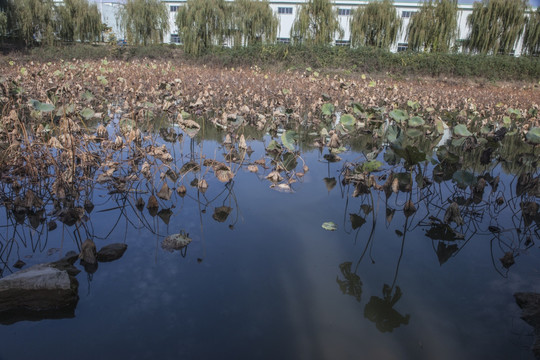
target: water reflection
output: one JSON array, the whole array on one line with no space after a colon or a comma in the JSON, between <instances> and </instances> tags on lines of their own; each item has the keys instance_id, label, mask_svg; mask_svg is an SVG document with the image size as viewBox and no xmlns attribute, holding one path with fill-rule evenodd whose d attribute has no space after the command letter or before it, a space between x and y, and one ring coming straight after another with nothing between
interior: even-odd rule
<instances>
[{"instance_id":1,"label":"water reflection","mask_svg":"<svg viewBox=\"0 0 540 360\"><path fill-rule=\"evenodd\" d=\"M382 290L383 297L372 296L367 304L365 305L364 316L371 321L374 322L378 330L382 332L390 332L402 325L406 325L409 323L410 315L406 315L404 316L394 309L395 304L401 299L402 295L401 288L397 285L394 289L385 283Z\"/></svg>"},{"instance_id":2,"label":"water reflection","mask_svg":"<svg viewBox=\"0 0 540 360\"><path fill-rule=\"evenodd\" d=\"M206 267L207 251L213 251L207 240L207 229L217 225L221 231L236 231L243 223L242 213L259 214L257 206L270 207L273 212L280 213L313 183L319 184L324 196L337 195L342 218L338 233L344 235L340 239L354 244L353 249L332 264L332 290L339 297L350 298L370 326L387 335L400 327L410 329L411 319L419 319L410 303L411 291L404 273L410 265L411 250L427 248L440 266L448 267L464 248L474 242L487 240L491 245L491 256L494 269L506 277L513 268L510 259L517 263L539 239L538 170L525 152L535 153L535 149L504 139L487 149L473 148L465 151L466 143L442 145L438 138L404 137L401 143L391 145L376 136L364 136L353 146L343 149L313 151L309 144L283 142L284 131L274 137L255 138L239 129L223 132L202 124L199 132L192 137L176 126L161 127L160 135L134 134L131 142L96 144L96 152L107 160L105 166L86 168L84 161L72 163L78 176L63 180L61 187L51 176L38 183L22 180L1 183L6 220L0 243L0 258L4 275L11 273L17 260L42 261L48 251L60 254L72 244L79 250L85 239L110 241L112 234L122 234L114 241L135 242L128 234L156 239L154 262L167 261L159 257L160 243L169 235L188 230L195 241L182 249L185 258L173 252L174 259L187 263L192 259ZM266 198L266 203L251 202L248 209L241 199L246 187L269 188L285 193ZM364 266L383 263L389 273L378 279ZM394 251L377 256L373 249L387 246L387 239L397 240ZM523 166L503 165L516 157L506 146L516 146ZM272 226L284 226L279 221L296 222L296 218L280 219ZM103 271L86 268L89 285L96 270ZM322 200L315 206L335 206ZM212 139L204 141L203 131ZM290 287L301 286L290 280ZM308 202L304 212L311 213ZM310 169L319 169L313 176Z\"/></svg>"}]
</instances>

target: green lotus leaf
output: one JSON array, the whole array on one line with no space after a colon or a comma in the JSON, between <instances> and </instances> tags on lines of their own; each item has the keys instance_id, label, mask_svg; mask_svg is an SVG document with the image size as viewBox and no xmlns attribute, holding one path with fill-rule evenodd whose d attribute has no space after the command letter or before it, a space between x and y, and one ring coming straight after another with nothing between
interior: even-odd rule
<instances>
[{"instance_id":1,"label":"green lotus leaf","mask_svg":"<svg viewBox=\"0 0 540 360\"><path fill-rule=\"evenodd\" d=\"M335 223L331 222L325 222L322 224L322 228L329 231L333 231L337 230L337 225Z\"/></svg>"},{"instance_id":2,"label":"green lotus leaf","mask_svg":"<svg viewBox=\"0 0 540 360\"><path fill-rule=\"evenodd\" d=\"M424 119L418 116L414 116L408 120L408 123L410 127L418 127L424 125L425 123Z\"/></svg>"},{"instance_id":3,"label":"green lotus leaf","mask_svg":"<svg viewBox=\"0 0 540 360\"><path fill-rule=\"evenodd\" d=\"M356 124L356 120L352 115L348 114L343 114L340 119L340 123L344 125L345 126L352 126Z\"/></svg>"},{"instance_id":4,"label":"green lotus leaf","mask_svg":"<svg viewBox=\"0 0 540 360\"><path fill-rule=\"evenodd\" d=\"M464 137L472 136L473 134L467 129L466 125L462 124L459 124L455 126L453 130L456 135Z\"/></svg>"},{"instance_id":5,"label":"green lotus leaf","mask_svg":"<svg viewBox=\"0 0 540 360\"><path fill-rule=\"evenodd\" d=\"M530 142L534 144L540 144L540 127L535 127L531 129L527 132L526 139Z\"/></svg>"},{"instance_id":6,"label":"green lotus leaf","mask_svg":"<svg viewBox=\"0 0 540 360\"><path fill-rule=\"evenodd\" d=\"M365 172L370 173L377 170L383 165L380 161L374 160L366 162L365 161L362 165L362 171Z\"/></svg>"},{"instance_id":7,"label":"green lotus leaf","mask_svg":"<svg viewBox=\"0 0 540 360\"><path fill-rule=\"evenodd\" d=\"M395 109L390 112L389 115L391 118L398 122L402 122L408 119L408 115L406 111L404 110L399 109Z\"/></svg>"},{"instance_id":8,"label":"green lotus leaf","mask_svg":"<svg viewBox=\"0 0 540 360\"><path fill-rule=\"evenodd\" d=\"M330 103L326 103L322 105L321 110L323 115L327 116L331 116L335 109L334 105Z\"/></svg>"},{"instance_id":9,"label":"green lotus leaf","mask_svg":"<svg viewBox=\"0 0 540 360\"><path fill-rule=\"evenodd\" d=\"M84 108L86 109L81 110L80 115L87 120L92 118L93 117L95 113L92 109L88 108Z\"/></svg>"},{"instance_id":10,"label":"green lotus leaf","mask_svg":"<svg viewBox=\"0 0 540 360\"><path fill-rule=\"evenodd\" d=\"M281 135L281 139L283 144L288 150L293 151L295 150L295 147L296 139L298 136L296 132L292 130L287 130Z\"/></svg>"}]
</instances>

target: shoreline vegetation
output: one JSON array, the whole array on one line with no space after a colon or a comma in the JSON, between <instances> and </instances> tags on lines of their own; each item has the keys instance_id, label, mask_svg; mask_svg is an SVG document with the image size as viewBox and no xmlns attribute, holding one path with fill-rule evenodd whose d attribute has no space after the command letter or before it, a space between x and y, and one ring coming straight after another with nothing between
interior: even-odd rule
<instances>
[{"instance_id":1,"label":"shoreline vegetation","mask_svg":"<svg viewBox=\"0 0 540 360\"><path fill-rule=\"evenodd\" d=\"M104 44L97 45L83 44L68 44L70 45L36 47L28 49L3 47L0 62L4 68L7 62L14 60L27 61L84 60L116 59L129 61L135 59L164 60L203 66L238 67L256 66L266 70L302 70L309 68L321 72L339 73L343 76L354 74L369 74L373 76L386 76L399 80L411 76L439 78L449 78L467 80L472 79L494 81L524 81L538 84L540 80L540 57L516 57L505 55L474 55L459 53L454 54L411 52L392 53L388 51L369 47L353 48L337 46L302 46L281 44L271 45L258 45L237 48L215 47L209 49L197 56L186 54L181 46L164 44L144 46L123 46Z\"/></svg>"}]
</instances>

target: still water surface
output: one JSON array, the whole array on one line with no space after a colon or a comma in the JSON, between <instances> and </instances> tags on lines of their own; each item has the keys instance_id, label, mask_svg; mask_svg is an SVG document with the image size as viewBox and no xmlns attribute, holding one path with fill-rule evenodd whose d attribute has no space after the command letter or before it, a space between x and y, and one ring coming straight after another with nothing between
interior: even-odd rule
<instances>
[{"instance_id":1,"label":"still water surface","mask_svg":"<svg viewBox=\"0 0 540 360\"><path fill-rule=\"evenodd\" d=\"M188 192L183 199L175 193L169 202L160 202L174 212L168 224L145 209L141 213L120 194L110 195L104 187L93 191L94 209L86 223L98 248L110 243L125 242L129 249L119 261L100 264L95 274L79 273L79 301L73 319L26 321L0 326L0 359L330 359L532 359L532 329L520 319L520 312L513 298L514 291L540 291L538 235L533 232L535 245L516 253L516 263L507 270L498 261L507 250L500 242L516 242L515 226L511 209L494 213L487 204L476 219L474 233L466 223L465 239L444 242L427 237L431 215L442 219L447 206L423 200L415 193L417 212L407 218L402 210L409 193L391 194L388 200L381 191L353 198L351 188L340 183L343 163L361 161L361 154L351 151L341 154L342 162L328 163L318 150L308 150L301 154L309 169L301 181L291 184L294 193L275 191L263 173L255 174L241 168L229 184L220 183L211 174L206 177L210 188L204 194L188 184L196 175L189 173L183 180ZM29 265L55 260L77 247L71 234L75 228L58 226L36 250L20 245L17 254ZM224 150L214 140L195 143L187 139L174 145L173 155L180 168L194 149L213 159ZM186 256L160 248L165 235L187 231L194 241L188 246ZM451 180L434 185L438 199L448 199L458 190ZM516 178L496 167L491 174L501 176L501 191L509 194ZM253 150L251 161L265 157L263 142L247 141ZM223 223L215 220L212 216L221 205L233 209ZM338 226L336 231L326 231L320 225L331 220ZM329 191L324 179L334 177L338 184ZM487 187L484 200L491 204L495 198ZM389 223L386 211L387 206L396 210ZM496 235L487 229L491 225L504 230ZM445 258L441 248L455 245ZM18 257L12 253L6 263L11 266ZM27 228L27 238L33 237Z\"/></svg>"}]
</instances>

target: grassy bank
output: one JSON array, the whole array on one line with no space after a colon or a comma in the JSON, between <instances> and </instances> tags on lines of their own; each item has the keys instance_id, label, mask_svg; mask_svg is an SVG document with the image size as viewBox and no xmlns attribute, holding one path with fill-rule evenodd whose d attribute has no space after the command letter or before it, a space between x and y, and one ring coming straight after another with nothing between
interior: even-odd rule
<instances>
[{"instance_id":1,"label":"grassy bank","mask_svg":"<svg viewBox=\"0 0 540 360\"><path fill-rule=\"evenodd\" d=\"M157 59L223 66L246 66L257 65L264 68L271 67L280 67L288 69L303 69L310 67L317 71L321 69L373 74L386 74L397 76L471 77L493 80L520 80L536 82L540 80L540 57L489 56L481 55L416 53L410 52L392 53L378 49L370 48L353 49L345 47L313 47L280 45L233 48L216 47L198 57L190 56L184 53L181 46L171 45L159 45L143 47L122 47L106 45L76 45L36 48L28 50L18 50L4 51L4 57L21 57L33 60L50 61L60 59L98 59L104 57L126 59L147 57Z\"/></svg>"}]
</instances>

